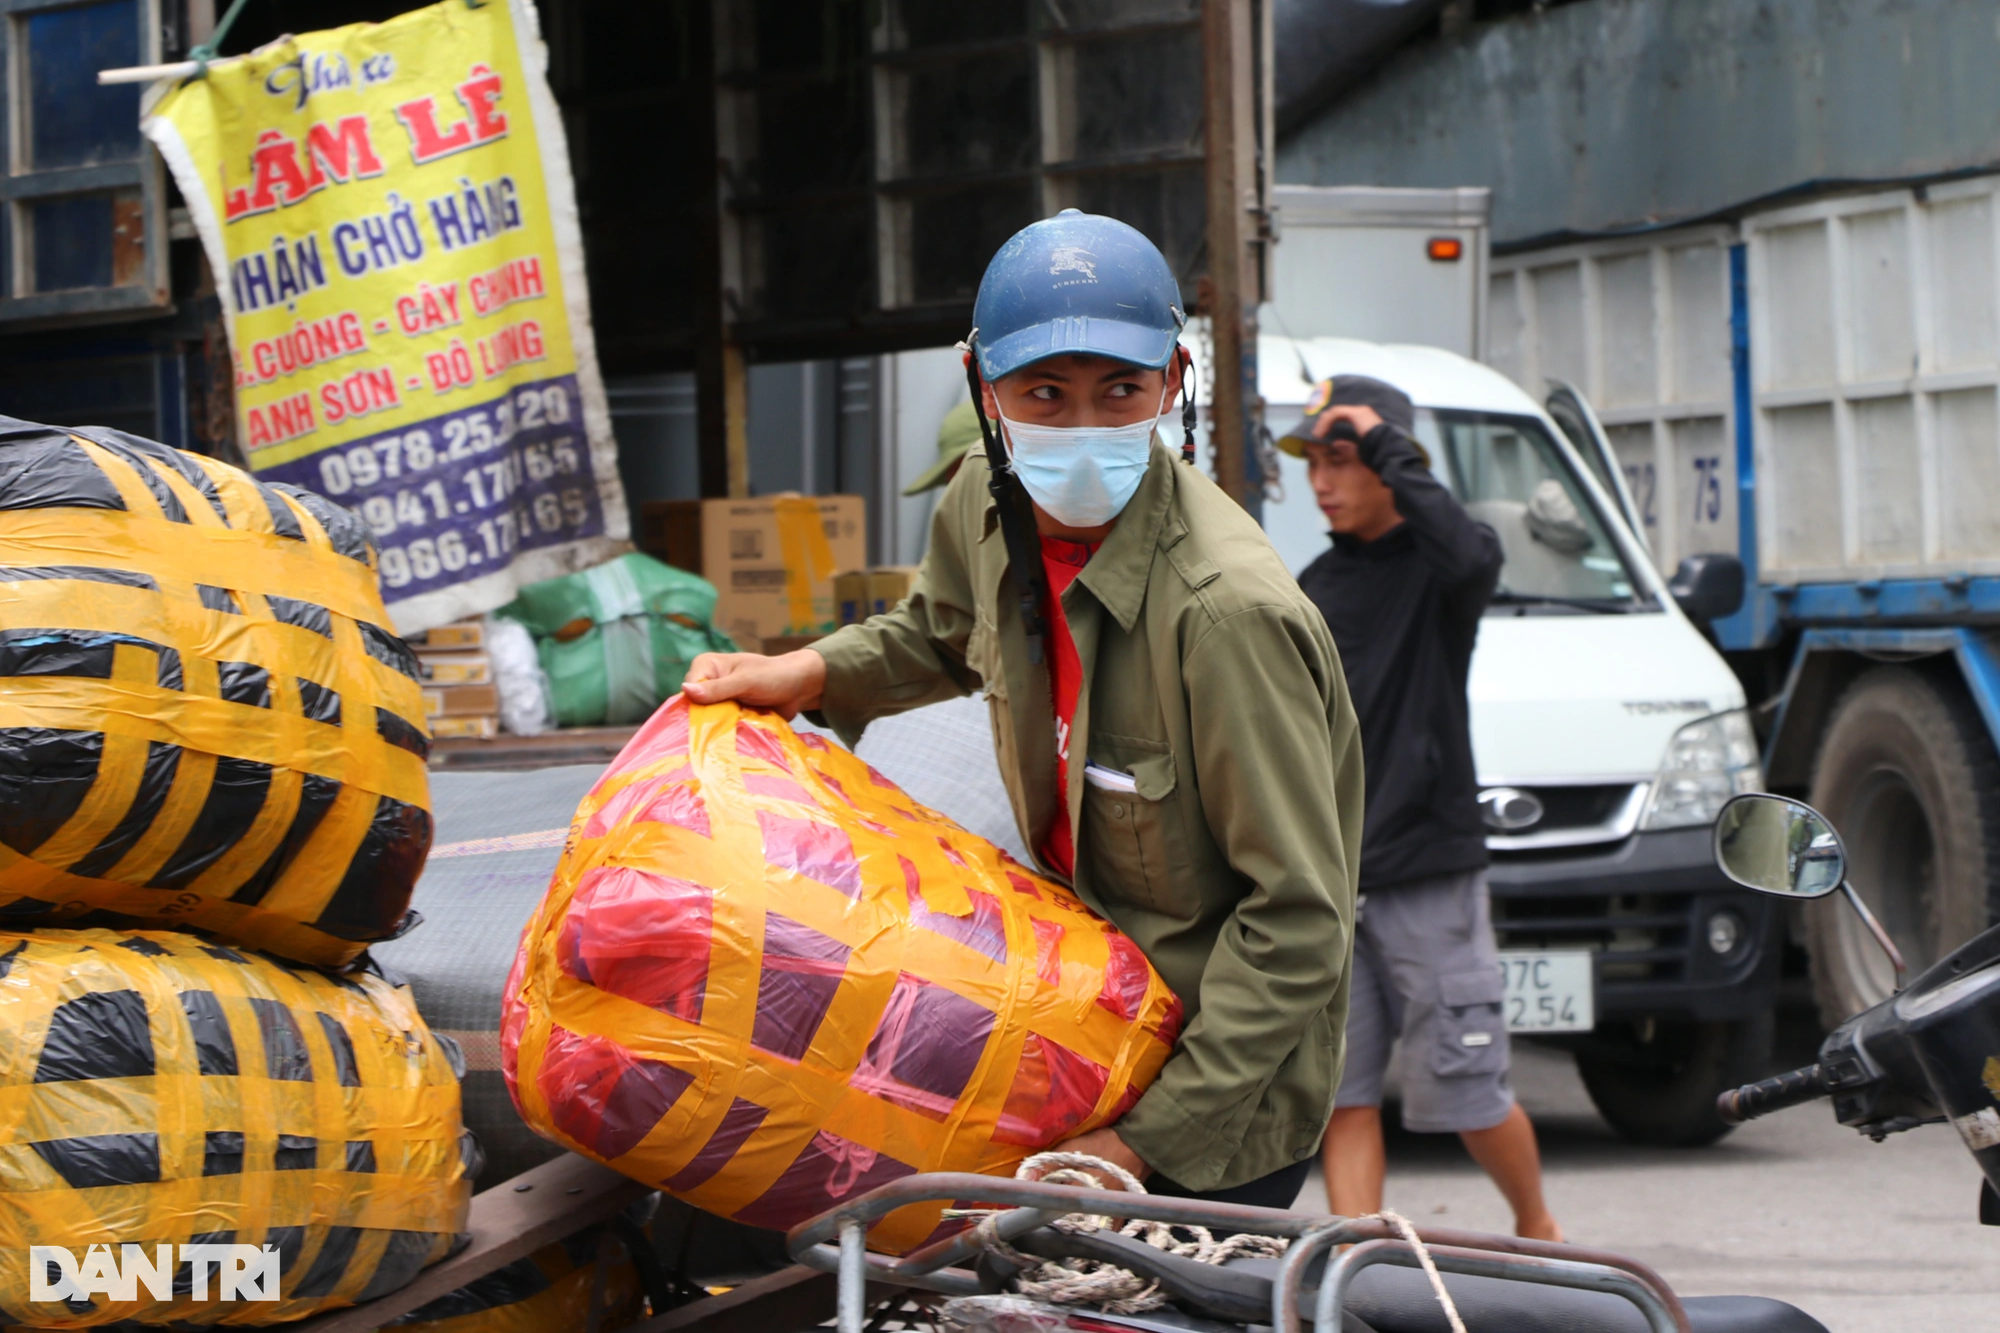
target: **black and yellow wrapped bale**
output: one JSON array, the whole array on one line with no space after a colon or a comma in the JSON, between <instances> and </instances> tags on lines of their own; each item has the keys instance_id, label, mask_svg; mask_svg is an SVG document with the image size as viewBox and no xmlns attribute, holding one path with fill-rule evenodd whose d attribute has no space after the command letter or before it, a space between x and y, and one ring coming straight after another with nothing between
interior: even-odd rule
<instances>
[{"instance_id":1,"label":"black and yellow wrapped bale","mask_svg":"<svg viewBox=\"0 0 2000 1333\"><path fill-rule=\"evenodd\" d=\"M67 1329L116 1322L266 1325L391 1293L461 1243L479 1151L461 1127L458 1053L426 1029L406 989L359 967L337 977L176 933L85 930L0 935L0 1323ZM276 1280L266 1284L257 1270L268 1254Z\"/></svg>"},{"instance_id":2,"label":"black and yellow wrapped bale","mask_svg":"<svg viewBox=\"0 0 2000 1333\"><path fill-rule=\"evenodd\" d=\"M365 526L350 512L299 488L261 483L225 464L105 428L63 430L0 417L0 781L0 923L190 927L307 962L337 966L405 928L408 901L430 841L426 732L415 657L389 629Z\"/></svg>"}]
</instances>

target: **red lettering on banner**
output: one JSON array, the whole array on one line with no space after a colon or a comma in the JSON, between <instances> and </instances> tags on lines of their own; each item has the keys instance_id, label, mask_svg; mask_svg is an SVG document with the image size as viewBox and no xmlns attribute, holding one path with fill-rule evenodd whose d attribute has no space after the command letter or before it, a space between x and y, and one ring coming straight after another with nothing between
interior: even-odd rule
<instances>
[{"instance_id":1,"label":"red lettering on banner","mask_svg":"<svg viewBox=\"0 0 2000 1333\"><path fill-rule=\"evenodd\" d=\"M434 286L427 283L419 283L416 292L398 297L395 303L396 319L405 334L414 336L457 325L463 321L459 311L459 284L454 281Z\"/></svg>"},{"instance_id":2,"label":"red lettering on banner","mask_svg":"<svg viewBox=\"0 0 2000 1333\"><path fill-rule=\"evenodd\" d=\"M331 129L324 123L310 126L307 136L307 185L314 190L325 183L329 174L335 182L344 183L353 178L370 178L382 175L385 169L373 147L366 115L356 114L340 118Z\"/></svg>"},{"instance_id":3,"label":"red lettering on banner","mask_svg":"<svg viewBox=\"0 0 2000 1333\"><path fill-rule=\"evenodd\" d=\"M239 367L238 387L252 386L364 350L366 343L359 316L352 311L324 317L311 322L295 321L292 329L249 344L246 355L247 367Z\"/></svg>"},{"instance_id":4,"label":"red lettering on banner","mask_svg":"<svg viewBox=\"0 0 2000 1333\"><path fill-rule=\"evenodd\" d=\"M225 190L224 210L226 223L296 204L331 182L336 184L383 175L384 167L373 146L366 116L357 114L309 127L303 151L298 141L273 128L262 132L252 153L252 185Z\"/></svg>"},{"instance_id":5,"label":"red lettering on banner","mask_svg":"<svg viewBox=\"0 0 2000 1333\"><path fill-rule=\"evenodd\" d=\"M538 256L529 256L514 260L488 273L474 276L467 283L474 310L483 317L516 302L538 298L546 294Z\"/></svg>"},{"instance_id":6,"label":"red lettering on banner","mask_svg":"<svg viewBox=\"0 0 2000 1333\"><path fill-rule=\"evenodd\" d=\"M458 85L455 91L462 104L466 107L474 142L484 143L506 135L508 128L507 117L497 109L502 87L501 77L482 63L472 66L468 80Z\"/></svg>"},{"instance_id":7,"label":"red lettering on banner","mask_svg":"<svg viewBox=\"0 0 2000 1333\"><path fill-rule=\"evenodd\" d=\"M386 367L358 370L337 381L330 381L319 386L319 395L326 424L332 425L348 419L400 406L401 402L394 371Z\"/></svg>"},{"instance_id":8,"label":"red lettering on banner","mask_svg":"<svg viewBox=\"0 0 2000 1333\"><path fill-rule=\"evenodd\" d=\"M470 354L461 340L454 337L446 351L425 354L425 364L434 392L445 393L455 388L469 386L475 382Z\"/></svg>"},{"instance_id":9,"label":"red lettering on banner","mask_svg":"<svg viewBox=\"0 0 2000 1333\"><path fill-rule=\"evenodd\" d=\"M302 391L269 405L248 409L249 445L252 450L269 445L280 443L312 432L317 426L310 394Z\"/></svg>"},{"instance_id":10,"label":"red lettering on banner","mask_svg":"<svg viewBox=\"0 0 2000 1333\"><path fill-rule=\"evenodd\" d=\"M225 219L232 222L244 216L259 214L302 201L310 191L296 158L296 142L277 130L269 129L260 134L252 154L252 186L229 191L225 198Z\"/></svg>"},{"instance_id":11,"label":"red lettering on banner","mask_svg":"<svg viewBox=\"0 0 2000 1333\"><path fill-rule=\"evenodd\" d=\"M472 146L472 134L470 124L462 120L453 125L449 132L441 132L437 126L435 100L431 95L397 105L395 113L409 135L413 162L420 165L457 152Z\"/></svg>"},{"instance_id":12,"label":"red lettering on banner","mask_svg":"<svg viewBox=\"0 0 2000 1333\"><path fill-rule=\"evenodd\" d=\"M517 364L544 359L545 351L538 321L526 320L503 327L489 337L477 340L476 348L483 377L492 379Z\"/></svg>"},{"instance_id":13,"label":"red lettering on banner","mask_svg":"<svg viewBox=\"0 0 2000 1333\"><path fill-rule=\"evenodd\" d=\"M439 127L436 95L428 95L399 104L394 112L408 134L413 162L419 165L504 137L508 131L508 117L498 109L503 80L488 65L481 63L471 66L470 77L453 90L467 114L448 128Z\"/></svg>"}]
</instances>

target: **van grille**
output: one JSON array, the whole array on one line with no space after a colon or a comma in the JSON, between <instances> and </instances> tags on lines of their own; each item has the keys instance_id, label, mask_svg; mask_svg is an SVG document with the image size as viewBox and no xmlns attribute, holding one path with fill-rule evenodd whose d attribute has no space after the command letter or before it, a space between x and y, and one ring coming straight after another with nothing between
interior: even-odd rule
<instances>
[{"instance_id":1,"label":"van grille","mask_svg":"<svg viewBox=\"0 0 2000 1333\"><path fill-rule=\"evenodd\" d=\"M1545 814L1531 829L1538 831L1600 826L1609 823L1620 810L1630 793L1633 783L1598 785L1530 787L1525 789L1542 802Z\"/></svg>"},{"instance_id":2,"label":"van grille","mask_svg":"<svg viewBox=\"0 0 2000 1333\"><path fill-rule=\"evenodd\" d=\"M1687 979L1692 894L1680 893L1537 898L1495 897L1492 902L1494 928L1501 949L1589 949L1597 953L1596 973L1600 986L1627 982L1673 982Z\"/></svg>"},{"instance_id":3,"label":"van grille","mask_svg":"<svg viewBox=\"0 0 2000 1333\"><path fill-rule=\"evenodd\" d=\"M1648 789L1648 783L1626 783L1524 786L1511 788L1529 795L1542 806L1542 816L1524 827L1502 830L1490 828L1486 844L1493 853L1533 852L1542 853L1558 848L1591 846L1621 840L1634 832ZM1499 789L1490 786L1482 792L1482 810L1491 819L1495 811L1487 797Z\"/></svg>"}]
</instances>

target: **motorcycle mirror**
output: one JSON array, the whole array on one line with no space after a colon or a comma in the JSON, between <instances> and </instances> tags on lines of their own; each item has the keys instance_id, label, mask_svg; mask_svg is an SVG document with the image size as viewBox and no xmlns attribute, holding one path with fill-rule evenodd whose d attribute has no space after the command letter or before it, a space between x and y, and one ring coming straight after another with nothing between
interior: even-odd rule
<instances>
[{"instance_id":1,"label":"motorcycle mirror","mask_svg":"<svg viewBox=\"0 0 2000 1333\"><path fill-rule=\"evenodd\" d=\"M1742 887L1777 896L1816 899L1840 891L1892 963L1898 992L1906 979L1906 966L1896 944L1846 878L1844 845L1829 820L1805 803L1768 793L1749 793L1733 797L1720 811L1714 827L1714 860L1725 876Z\"/></svg>"},{"instance_id":2,"label":"motorcycle mirror","mask_svg":"<svg viewBox=\"0 0 2000 1333\"><path fill-rule=\"evenodd\" d=\"M1839 890L1845 878L1845 853L1840 837L1826 818L1802 802L1764 792L1736 796L1722 808L1714 827L1714 860L1723 873L1738 885L1764 893L1799 898L1819 898Z\"/></svg>"}]
</instances>

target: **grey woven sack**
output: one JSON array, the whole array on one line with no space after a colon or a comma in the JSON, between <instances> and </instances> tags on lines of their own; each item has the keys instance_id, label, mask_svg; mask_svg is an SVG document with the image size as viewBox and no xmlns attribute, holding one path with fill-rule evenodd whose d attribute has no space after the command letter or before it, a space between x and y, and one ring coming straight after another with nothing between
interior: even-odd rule
<instances>
[{"instance_id":1,"label":"grey woven sack","mask_svg":"<svg viewBox=\"0 0 2000 1333\"><path fill-rule=\"evenodd\" d=\"M476 1186L483 1190L560 1154L561 1149L531 1132L516 1115L501 1076L497 1035L502 991L525 925L545 893L577 804L602 773L596 765L580 765L521 772L436 772L430 775L436 836L412 901L424 915L424 924L401 939L372 947L374 956L410 983L419 1011L434 1030L454 1038L466 1054L467 1072L462 1084L464 1119L486 1149L487 1165Z\"/></svg>"}]
</instances>

